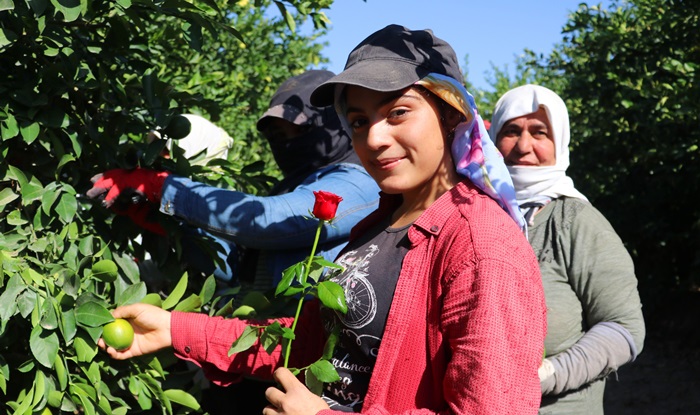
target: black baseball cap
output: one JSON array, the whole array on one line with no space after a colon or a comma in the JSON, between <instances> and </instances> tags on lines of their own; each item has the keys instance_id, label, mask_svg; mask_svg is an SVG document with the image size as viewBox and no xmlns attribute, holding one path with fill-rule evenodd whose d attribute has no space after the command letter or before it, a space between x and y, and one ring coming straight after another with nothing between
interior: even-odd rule
<instances>
[{"instance_id":1,"label":"black baseball cap","mask_svg":"<svg viewBox=\"0 0 700 415\"><path fill-rule=\"evenodd\" d=\"M325 106L333 104L337 85L355 85L378 91L384 92L400 90L409 86L431 73L436 73L448 76L462 82L463 75L459 67L455 52L447 42L435 36L430 29L413 31L394 23L374 33L361 42L349 55L344 71L320 85L311 95L311 104L319 106Z\"/></svg>"},{"instance_id":2,"label":"black baseball cap","mask_svg":"<svg viewBox=\"0 0 700 415\"><path fill-rule=\"evenodd\" d=\"M316 125L321 123L317 119L325 110L312 105L310 101L310 96L314 89L335 75L333 72L325 70L309 70L299 75L295 76L288 79L281 84L272 97L267 111L258 120L256 126L259 131L263 131L266 123L272 118L280 118L297 125Z\"/></svg>"}]
</instances>

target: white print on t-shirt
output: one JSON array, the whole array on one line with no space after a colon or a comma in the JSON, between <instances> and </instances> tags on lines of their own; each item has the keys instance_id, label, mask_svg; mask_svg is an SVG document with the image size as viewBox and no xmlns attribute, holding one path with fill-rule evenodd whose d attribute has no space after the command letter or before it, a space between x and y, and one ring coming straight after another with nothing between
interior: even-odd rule
<instances>
[{"instance_id":1,"label":"white print on t-shirt","mask_svg":"<svg viewBox=\"0 0 700 415\"><path fill-rule=\"evenodd\" d=\"M354 337L356 345L362 347L363 340L368 341L375 340L374 344L378 345L382 338L366 334L359 335L352 330L348 329L343 329L341 332L349 338L353 338ZM376 347L372 347L368 348L369 354L372 357L376 358L378 355L378 346Z\"/></svg>"},{"instance_id":2,"label":"white print on t-shirt","mask_svg":"<svg viewBox=\"0 0 700 415\"><path fill-rule=\"evenodd\" d=\"M338 317L346 327L354 329L362 328L371 322L375 316L377 311L377 303L375 291L367 279L368 273L369 260L377 253L379 249L377 245L370 245L365 256L359 258L356 250L349 251L337 260L338 264L345 268L338 278L333 278L344 290L348 309L346 314L336 312Z\"/></svg>"},{"instance_id":3,"label":"white print on t-shirt","mask_svg":"<svg viewBox=\"0 0 700 415\"><path fill-rule=\"evenodd\" d=\"M353 380L347 377L342 377L341 380L330 384L326 384L326 390L333 394L333 396L342 397L348 403L344 405L340 405L337 401L324 394L323 398L327 405L328 404L331 409L341 407L352 408L363 403L364 401L361 395L353 392L346 392L347 387Z\"/></svg>"}]
</instances>

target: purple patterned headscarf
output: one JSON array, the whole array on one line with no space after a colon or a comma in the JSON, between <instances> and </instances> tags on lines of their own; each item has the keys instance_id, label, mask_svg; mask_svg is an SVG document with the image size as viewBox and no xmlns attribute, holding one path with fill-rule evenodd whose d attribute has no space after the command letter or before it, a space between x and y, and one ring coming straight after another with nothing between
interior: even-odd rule
<instances>
[{"instance_id":1,"label":"purple patterned headscarf","mask_svg":"<svg viewBox=\"0 0 700 415\"><path fill-rule=\"evenodd\" d=\"M451 77L435 73L431 73L415 83L424 87L458 110L466 117L466 121L459 124L456 128L451 150L457 173L468 178L479 188L499 203L502 208L514 219L523 232L527 233L527 225L516 201L514 187L502 156L491 139L481 117L478 113L473 97L460 82Z\"/></svg>"}]
</instances>

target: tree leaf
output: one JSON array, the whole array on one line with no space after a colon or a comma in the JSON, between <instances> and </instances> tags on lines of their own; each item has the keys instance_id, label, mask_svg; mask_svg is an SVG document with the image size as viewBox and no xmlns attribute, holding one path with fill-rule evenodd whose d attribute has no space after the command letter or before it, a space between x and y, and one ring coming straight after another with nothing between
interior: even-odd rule
<instances>
[{"instance_id":1,"label":"tree leaf","mask_svg":"<svg viewBox=\"0 0 700 415\"><path fill-rule=\"evenodd\" d=\"M0 296L0 318L4 321L6 321L16 313L17 309L17 305L16 301L17 297L26 287L22 278L18 274L14 274L10 279L4 289L4 291Z\"/></svg>"},{"instance_id":2,"label":"tree leaf","mask_svg":"<svg viewBox=\"0 0 700 415\"><path fill-rule=\"evenodd\" d=\"M176 306L184 294L187 287L188 281L188 276L187 272L183 273L183 274L175 287L168 296L162 303L162 307L164 310L168 310Z\"/></svg>"},{"instance_id":3,"label":"tree leaf","mask_svg":"<svg viewBox=\"0 0 700 415\"><path fill-rule=\"evenodd\" d=\"M44 300L41 309L41 318L40 323L41 327L47 330L53 330L58 328L58 317L55 310L56 310L55 300L53 297L49 297Z\"/></svg>"},{"instance_id":4,"label":"tree leaf","mask_svg":"<svg viewBox=\"0 0 700 415\"><path fill-rule=\"evenodd\" d=\"M202 304L207 304L213 297L216 291L216 281L215 277L211 274L205 281L199 295L202 301Z\"/></svg>"},{"instance_id":5,"label":"tree leaf","mask_svg":"<svg viewBox=\"0 0 700 415\"><path fill-rule=\"evenodd\" d=\"M72 221L74 216L77 211L78 205L77 200L75 196L67 193L62 193L56 206L54 210L65 224Z\"/></svg>"},{"instance_id":6,"label":"tree leaf","mask_svg":"<svg viewBox=\"0 0 700 415\"><path fill-rule=\"evenodd\" d=\"M190 408L194 410L199 410L200 406L196 399L191 395L183 390L175 389L169 389L163 391L163 396L171 401L184 406Z\"/></svg>"},{"instance_id":7,"label":"tree leaf","mask_svg":"<svg viewBox=\"0 0 700 415\"><path fill-rule=\"evenodd\" d=\"M51 3L55 6L56 10L62 13L66 22L73 22L79 18L82 10L80 0L51 0Z\"/></svg>"},{"instance_id":8,"label":"tree leaf","mask_svg":"<svg viewBox=\"0 0 700 415\"><path fill-rule=\"evenodd\" d=\"M102 326L114 320L114 318L108 310L103 306L93 301L89 301L82 304L75 309L75 316L78 323L90 327L97 327Z\"/></svg>"},{"instance_id":9,"label":"tree leaf","mask_svg":"<svg viewBox=\"0 0 700 415\"><path fill-rule=\"evenodd\" d=\"M177 305L174 309L174 311L188 312L199 311L202 305L202 301L200 297L195 294L191 294L189 297L177 304Z\"/></svg>"},{"instance_id":10,"label":"tree leaf","mask_svg":"<svg viewBox=\"0 0 700 415\"><path fill-rule=\"evenodd\" d=\"M13 192L11 188L5 188L0 191L0 207L3 207L11 202L15 200L20 196Z\"/></svg>"},{"instance_id":11,"label":"tree leaf","mask_svg":"<svg viewBox=\"0 0 700 415\"><path fill-rule=\"evenodd\" d=\"M147 294L147 290L146 286L144 282L139 282L139 283L128 286L126 290L123 291L117 300L117 304L120 306L132 304L140 302Z\"/></svg>"},{"instance_id":12,"label":"tree leaf","mask_svg":"<svg viewBox=\"0 0 700 415\"><path fill-rule=\"evenodd\" d=\"M59 345L58 336L53 332L41 329L41 326L35 326L30 335L30 348L35 359L43 366L47 368L52 368L59 349Z\"/></svg>"},{"instance_id":13,"label":"tree leaf","mask_svg":"<svg viewBox=\"0 0 700 415\"><path fill-rule=\"evenodd\" d=\"M79 362L91 362L94 358L98 351L96 343L83 331L78 331L77 335L74 338L73 343L77 358Z\"/></svg>"},{"instance_id":14,"label":"tree leaf","mask_svg":"<svg viewBox=\"0 0 700 415\"><path fill-rule=\"evenodd\" d=\"M38 136L40 131L40 127L39 123L34 122L24 127L20 127L20 132L26 144L31 144Z\"/></svg>"},{"instance_id":15,"label":"tree leaf","mask_svg":"<svg viewBox=\"0 0 700 415\"><path fill-rule=\"evenodd\" d=\"M66 310L61 313L61 332L65 342L68 343L73 339L77 331L77 327L75 313L76 312L72 309Z\"/></svg>"}]
</instances>

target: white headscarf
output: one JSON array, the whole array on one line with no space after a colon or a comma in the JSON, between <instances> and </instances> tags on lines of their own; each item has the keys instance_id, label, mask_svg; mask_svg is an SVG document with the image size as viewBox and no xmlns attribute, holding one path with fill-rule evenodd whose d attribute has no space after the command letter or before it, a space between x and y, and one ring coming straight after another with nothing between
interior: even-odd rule
<instances>
[{"instance_id":1,"label":"white headscarf","mask_svg":"<svg viewBox=\"0 0 700 415\"><path fill-rule=\"evenodd\" d=\"M190 133L185 137L177 141L177 145L184 150L184 156L189 159L199 153L206 149L206 156L197 161L193 164L204 165L209 161L215 159L226 159L229 150L233 144L233 140L225 131L208 120L200 116L192 114L182 114L190 121L191 127Z\"/></svg>"},{"instance_id":2,"label":"white headscarf","mask_svg":"<svg viewBox=\"0 0 700 415\"><path fill-rule=\"evenodd\" d=\"M545 202L563 196L578 198L587 202L586 197L575 188L572 179L565 174L569 164L569 152L570 132L568 112L565 103L556 93L542 86L529 84L512 89L504 94L496 103L489 134L495 139L502 126L509 120L536 112L540 107L544 107L551 126L555 148L556 163L552 166L507 166L514 184L518 204L522 205L529 202Z\"/></svg>"},{"instance_id":3,"label":"white headscarf","mask_svg":"<svg viewBox=\"0 0 700 415\"><path fill-rule=\"evenodd\" d=\"M227 159L228 151L233 145L234 140L221 128L217 126L205 118L194 114L182 114L190 123L190 130L189 134L181 139L177 140L177 146L184 150L184 157L189 159L203 151L206 150L204 157L190 163L194 165L205 165L210 161L216 159ZM148 142L161 138L161 133L157 131L150 131L148 137ZM172 140L168 139L166 146L168 150L172 150Z\"/></svg>"}]
</instances>

